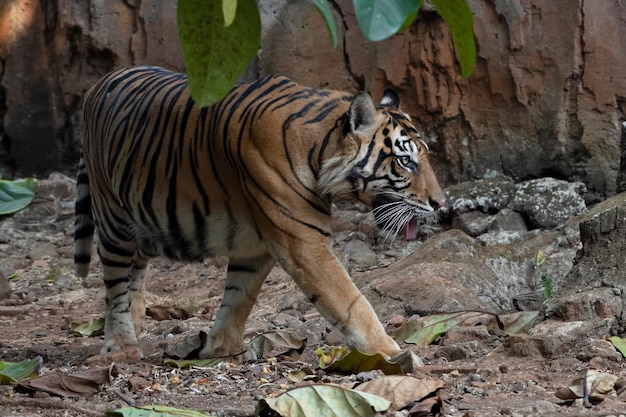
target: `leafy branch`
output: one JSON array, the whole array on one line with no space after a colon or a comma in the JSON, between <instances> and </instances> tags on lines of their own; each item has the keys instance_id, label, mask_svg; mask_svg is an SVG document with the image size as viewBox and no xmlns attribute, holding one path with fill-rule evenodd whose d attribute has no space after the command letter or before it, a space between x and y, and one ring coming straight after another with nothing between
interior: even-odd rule
<instances>
[{"instance_id":1,"label":"leafy branch","mask_svg":"<svg viewBox=\"0 0 626 417\"><path fill-rule=\"evenodd\" d=\"M195 101L201 106L208 106L220 100L230 90L259 49L261 37L261 23L256 0L228 0L216 1L194 0L179 0L177 16L180 41L186 65L190 91ZM424 0L353 0L357 19L364 36L371 41L381 41L409 27L415 20ZM431 4L450 28L462 76L469 77L475 65L476 51L473 29L473 15L466 0L429 0ZM327 27L333 47L337 47L337 30L332 11L327 0L311 0L319 11Z\"/></svg>"}]
</instances>

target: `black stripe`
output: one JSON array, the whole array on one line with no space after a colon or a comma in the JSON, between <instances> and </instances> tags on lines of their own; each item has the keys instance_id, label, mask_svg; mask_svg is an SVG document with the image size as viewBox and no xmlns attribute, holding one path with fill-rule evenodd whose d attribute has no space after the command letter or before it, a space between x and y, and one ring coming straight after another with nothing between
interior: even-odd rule
<instances>
[{"instance_id":1,"label":"black stripe","mask_svg":"<svg viewBox=\"0 0 626 417\"><path fill-rule=\"evenodd\" d=\"M104 284L107 289L110 289L120 284L127 283L131 282L128 276L125 276L127 277L123 277L114 279L107 279L103 280Z\"/></svg>"},{"instance_id":2,"label":"black stripe","mask_svg":"<svg viewBox=\"0 0 626 417\"><path fill-rule=\"evenodd\" d=\"M89 264L91 260L91 254L75 254L74 256L74 260L75 264Z\"/></svg>"},{"instance_id":3,"label":"black stripe","mask_svg":"<svg viewBox=\"0 0 626 417\"><path fill-rule=\"evenodd\" d=\"M75 228L74 233L74 240L78 240L91 237L94 233L95 228L93 224L89 224L79 227Z\"/></svg>"}]
</instances>

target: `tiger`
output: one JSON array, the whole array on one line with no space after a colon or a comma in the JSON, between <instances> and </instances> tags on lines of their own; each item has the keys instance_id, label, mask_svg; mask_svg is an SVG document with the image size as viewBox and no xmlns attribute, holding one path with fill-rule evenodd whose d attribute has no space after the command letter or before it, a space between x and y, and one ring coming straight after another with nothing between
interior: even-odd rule
<instances>
[{"instance_id":1,"label":"tiger","mask_svg":"<svg viewBox=\"0 0 626 417\"><path fill-rule=\"evenodd\" d=\"M281 75L270 75L236 86L215 105L201 108L189 94L187 75L152 66L133 66L110 72L85 93L82 111L82 153L77 176L74 237L76 274L82 278L88 274L93 236L98 231L97 247L106 295L103 355L123 349L137 349L145 312L145 271L150 259L160 256L191 264L215 256L229 257L222 300L199 358L234 357L243 352L245 323L268 273L277 263L288 273L305 296L328 322L341 331L349 348L392 357L402 353L397 343L388 335L369 302L357 288L330 245L332 205L341 200L361 201L373 211L373 221L383 233L413 235L419 220L432 215L445 203L444 193L428 160L429 150L409 116L400 110L400 96L392 89L386 90L378 106L367 92L352 93L305 87Z\"/></svg>"}]
</instances>

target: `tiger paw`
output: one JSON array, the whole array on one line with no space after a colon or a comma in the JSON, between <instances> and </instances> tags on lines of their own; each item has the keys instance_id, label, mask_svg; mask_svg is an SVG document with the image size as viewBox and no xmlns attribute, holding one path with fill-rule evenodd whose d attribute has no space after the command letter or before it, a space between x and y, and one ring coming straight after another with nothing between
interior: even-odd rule
<instances>
[{"instance_id":1,"label":"tiger paw","mask_svg":"<svg viewBox=\"0 0 626 417\"><path fill-rule=\"evenodd\" d=\"M140 348L137 346L133 347L127 347L110 352L101 352L101 354L87 358L85 362L87 366L107 366L113 363L135 363L141 361L142 355Z\"/></svg>"}]
</instances>

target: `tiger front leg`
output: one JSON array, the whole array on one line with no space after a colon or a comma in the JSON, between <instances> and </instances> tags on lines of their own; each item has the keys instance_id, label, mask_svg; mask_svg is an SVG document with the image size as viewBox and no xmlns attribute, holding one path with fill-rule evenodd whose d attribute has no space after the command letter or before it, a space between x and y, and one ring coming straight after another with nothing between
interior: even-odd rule
<instances>
[{"instance_id":1,"label":"tiger front leg","mask_svg":"<svg viewBox=\"0 0 626 417\"><path fill-rule=\"evenodd\" d=\"M380 353L390 358L396 356L402 352L397 344L385 331L371 305L354 284L344 268L335 256L325 240L321 240L316 245L308 243L305 247L297 242L288 245L289 251L276 247L277 258L283 267L292 277L308 299L312 302L322 316L343 333L350 347L369 354Z\"/></svg>"},{"instance_id":2,"label":"tiger front leg","mask_svg":"<svg viewBox=\"0 0 626 417\"><path fill-rule=\"evenodd\" d=\"M224 291L224 296L213 326L208 335L206 344L198 355L202 358L228 358L233 361L241 363L244 359L244 341L245 323L251 311L264 281L275 262L268 253L258 257L242 259L230 259L228 267Z\"/></svg>"}]
</instances>

